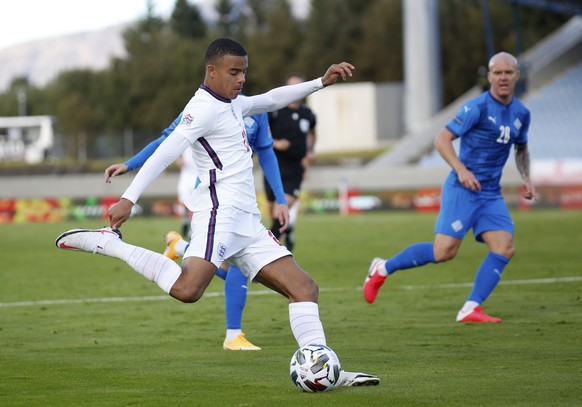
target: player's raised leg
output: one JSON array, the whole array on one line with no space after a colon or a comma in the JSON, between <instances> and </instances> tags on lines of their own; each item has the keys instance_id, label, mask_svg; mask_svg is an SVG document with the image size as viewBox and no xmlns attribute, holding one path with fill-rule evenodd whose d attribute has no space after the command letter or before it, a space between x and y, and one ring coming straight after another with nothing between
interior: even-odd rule
<instances>
[{"instance_id":1,"label":"player's raised leg","mask_svg":"<svg viewBox=\"0 0 582 407\"><path fill-rule=\"evenodd\" d=\"M163 255L141 247L129 244L121 240L120 234L110 228L102 228L100 229L75 229L67 231L58 236L55 242L57 247L65 250L80 251L108 256L122 260L144 277L155 283L164 291L180 301L187 302L194 302L199 299L211 280L216 269L216 265L199 258L186 259L183 270L173 261Z\"/></svg>"}]
</instances>

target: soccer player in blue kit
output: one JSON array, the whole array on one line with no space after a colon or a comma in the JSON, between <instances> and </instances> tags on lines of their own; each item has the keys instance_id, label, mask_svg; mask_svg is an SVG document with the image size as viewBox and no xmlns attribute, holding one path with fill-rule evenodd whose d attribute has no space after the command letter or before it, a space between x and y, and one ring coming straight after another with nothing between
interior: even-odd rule
<instances>
[{"instance_id":1,"label":"soccer player in blue kit","mask_svg":"<svg viewBox=\"0 0 582 407\"><path fill-rule=\"evenodd\" d=\"M488 77L491 86L489 90L466 103L457 114L436 137L435 147L452 169L442 188L441 208L435 226L435 239L433 243L423 242L411 245L393 257L386 260L378 258L372 260L363 288L366 301L372 304L387 277L397 271L434 263L444 262L454 258L467 232L472 229L476 240L487 245L488 253L476 274L472 291L456 318L458 322L501 322L500 318L489 316L483 310L482 305L498 284L503 271L516 251L513 243L514 225L502 195L500 181L503 168L514 144L516 165L524 182L524 198L535 199L536 191L530 177L530 168L527 134L530 122L530 112L514 95L515 86L519 78L518 60L509 53L501 52L490 58ZM457 138L461 138L460 153L458 157L451 143Z\"/></svg>"},{"instance_id":2,"label":"soccer player in blue kit","mask_svg":"<svg viewBox=\"0 0 582 407\"><path fill-rule=\"evenodd\" d=\"M274 192L276 201L274 212L279 220L284 231L289 221L289 212L278 165L278 161L273 148L273 141L270 131L267 112L243 118L248 142L254 153L256 153L265 178ZM226 350L260 350L261 348L251 343L242 331L242 315L246 304L247 292L247 278L237 266L224 264L217 270L216 275L225 281L225 289L226 335L223 346ZM159 146L172 132L178 126L182 119L182 112L164 131L159 138L151 142L133 157L122 164L115 164L108 167L105 171L105 181L109 183L111 178L141 167ZM188 248L189 243L183 239L179 233L173 231L166 233L166 240L167 248L163 255L174 260L182 256Z\"/></svg>"}]
</instances>

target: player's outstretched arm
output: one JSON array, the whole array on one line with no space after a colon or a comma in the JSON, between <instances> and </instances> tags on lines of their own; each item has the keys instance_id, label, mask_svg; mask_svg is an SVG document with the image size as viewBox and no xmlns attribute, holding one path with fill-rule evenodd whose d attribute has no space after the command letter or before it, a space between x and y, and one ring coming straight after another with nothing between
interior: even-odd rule
<instances>
[{"instance_id":1,"label":"player's outstretched arm","mask_svg":"<svg viewBox=\"0 0 582 407\"><path fill-rule=\"evenodd\" d=\"M111 183L111 178L124 174L128 171L128 167L126 164L122 163L117 163L119 164L114 164L106 168L104 172L104 178L106 183Z\"/></svg>"},{"instance_id":2,"label":"player's outstretched arm","mask_svg":"<svg viewBox=\"0 0 582 407\"><path fill-rule=\"evenodd\" d=\"M173 131L179 123L182 115L180 114L162 133L162 135L157 139L151 142L136 154L124 163L114 164L107 168L104 173L105 183L111 183L111 178L125 173L131 170L141 167L160 145Z\"/></svg>"},{"instance_id":3,"label":"player's outstretched arm","mask_svg":"<svg viewBox=\"0 0 582 407\"><path fill-rule=\"evenodd\" d=\"M352 72L355 68L353 65L346 62L342 62L330 66L323 77L312 80L290 85L281 86L273 89L263 94L243 98L243 103L242 110L243 116L248 116L256 114L278 110L296 101L301 100L324 87L332 85L340 78L344 80L352 76Z\"/></svg>"}]
</instances>

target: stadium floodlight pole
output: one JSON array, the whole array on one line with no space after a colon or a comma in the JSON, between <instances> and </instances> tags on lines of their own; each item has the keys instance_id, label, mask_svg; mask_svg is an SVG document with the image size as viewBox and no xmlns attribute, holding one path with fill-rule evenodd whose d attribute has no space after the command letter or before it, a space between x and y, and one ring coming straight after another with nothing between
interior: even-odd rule
<instances>
[{"instance_id":1,"label":"stadium floodlight pole","mask_svg":"<svg viewBox=\"0 0 582 407\"><path fill-rule=\"evenodd\" d=\"M521 32L521 26L519 16L519 6L517 1L511 0L511 5L513 26L515 34L515 52L517 56L521 55L524 51L523 42ZM527 82L526 66L520 62L519 66L521 73L519 81L516 85L515 92L517 96L520 96L526 92Z\"/></svg>"},{"instance_id":2,"label":"stadium floodlight pole","mask_svg":"<svg viewBox=\"0 0 582 407\"><path fill-rule=\"evenodd\" d=\"M515 47L516 55L523 54L524 50L521 27L519 16L519 6L516 0L512 0L511 2L512 18L513 26L515 34Z\"/></svg>"},{"instance_id":3,"label":"stadium floodlight pole","mask_svg":"<svg viewBox=\"0 0 582 407\"><path fill-rule=\"evenodd\" d=\"M487 53L487 59L490 59L495 53L495 49L493 35L493 31L492 27L490 11L489 6L489 0L481 0L482 9L485 32L485 36Z\"/></svg>"},{"instance_id":4,"label":"stadium floodlight pole","mask_svg":"<svg viewBox=\"0 0 582 407\"><path fill-rule=\"evenodd\" d=\"M442 101L441 53L439 31L439 0L403 0L404 79L404 108L405 132L414 133L423 130L428 120L442 108Z\"/></svg>"}]
</instances>

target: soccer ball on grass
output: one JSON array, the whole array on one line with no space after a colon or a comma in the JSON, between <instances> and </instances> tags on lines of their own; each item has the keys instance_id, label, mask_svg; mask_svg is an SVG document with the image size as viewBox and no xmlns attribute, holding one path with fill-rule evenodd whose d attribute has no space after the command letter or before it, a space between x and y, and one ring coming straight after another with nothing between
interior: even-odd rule
<instances>
[{"instance_id":1,"label":"soccer ball on grass","mask_svg":"<svg viewBox=\"0 0 582 407\"><path fill-rule=\"evenodd\" d=\"M339 378L341 367L340 361L334 351L330 348L324 345L311 344L300 348L295 352L291 359L290 366L290 375L294 384L302 390L306 392L322 392L332 389L336 384Z\"/></svg>"}]
</instances>

